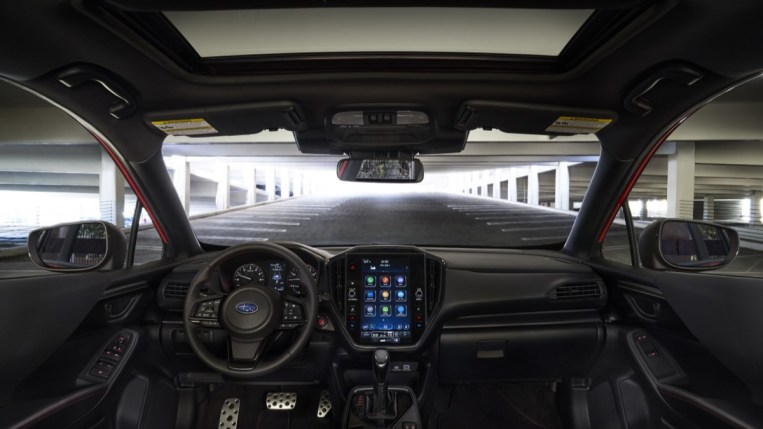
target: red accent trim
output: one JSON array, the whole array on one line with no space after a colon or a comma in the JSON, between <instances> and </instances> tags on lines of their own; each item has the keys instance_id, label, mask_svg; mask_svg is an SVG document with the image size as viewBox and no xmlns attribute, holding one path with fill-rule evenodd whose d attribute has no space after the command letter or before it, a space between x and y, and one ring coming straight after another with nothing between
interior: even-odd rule
<instances>
[{"instance_id":1,"label":"red accent trim","mask_svg":"<svg viewBox=\"0 0 763 429\"><path fill-rule=\"evenodd\" d=\"M630 179L608 219L597 238L597 243L602 244L621 206L623 205L632 189L648 163L659 148L678 126L682 124L686 119L694 113L694 110L691 113L673 125L665 132L660 137L644 159L640 163L635 173Z\"/></svg>"},{"instance_id":2,"label":"red accent trim","mask_svg":"<svg viewBox=\"0 0 763 429\"><path fill-rule=\"evenodd\" d=\"M168 240L164 231L151 210L144 197L129 173L126 167L116 155L115 153L104 140L94 133L90 132L93 136L107 152L128 182L136 196L140 201L143 207L151 219L155 228L163 243L167 244Z\"/></svg>"},{"instance_id":3,"label":"red accent trim","mask_svg":"<svg viewBox=\"0 0 763 429\"><path fill-rule=\"evenodd\" d=\"M349 159L348 161L343 163L341 168L338 174L339 177L342 177L349 163Z\"/></svg>"}]
</instances>

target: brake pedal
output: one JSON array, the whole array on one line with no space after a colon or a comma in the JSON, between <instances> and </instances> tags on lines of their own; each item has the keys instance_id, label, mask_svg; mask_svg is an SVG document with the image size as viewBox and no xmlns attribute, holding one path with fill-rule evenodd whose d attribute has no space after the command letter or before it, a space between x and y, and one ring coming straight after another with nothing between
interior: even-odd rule
<instances>
[{"instance_id":1,"label":"brake pedal","mask_svg":"<svg viewBox=\"0 0 763 429\"><path fill-rule=\"evenodd\" d=\"M319 402L317 410L317 418L323 418L327 416L331 410L332 406L330 400L329 392L326 390L322 390L320 396Z\"/></svg>"},{"instance_id":2,"label":"brake pedal","mask_svg":"<svg viewBox=\"0 0 763 429\"><path fill-rule=\"evenodd\" d=\"M229 398L224 401L221 410L218 428L221 429L237 429L240 406L240 400L237 398Z\"/></svg>"},{"instance_id":3,"label":"brake pedal","mask_svg":"<svg viewBox=\"0 0 763 429\"><path fill-rule=\"evenodd\" d=\"M268 410L293 410L296 406L297 398L297 394L294 392L275 392L271 393L268 393L266 397L266 406Z\"/></svg>"}]
</instances>

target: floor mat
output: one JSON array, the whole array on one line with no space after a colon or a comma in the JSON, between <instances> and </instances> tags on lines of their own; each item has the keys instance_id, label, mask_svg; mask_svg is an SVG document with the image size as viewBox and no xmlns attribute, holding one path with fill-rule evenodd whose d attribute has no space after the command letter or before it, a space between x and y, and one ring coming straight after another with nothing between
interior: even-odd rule
<instances>
[{"instance_id":1,"label":"floor mat","mask_svg":"<svg viewBox=\"0 0 763 429\"><path fill-rule=\"evenodd\" d=\"M556 406L555 394L546 384L536 383L524 383L520 384L487 384L461 385L441 390L437 399L440 405L434 410L429 427L440 429L483 428L540 429L560 429L561 425Z\"/></svg>"},{"instance_id":2,"label":"floor mat","mask_svg":"<svg viewBox=\"0 0 763 429\"><path fill-rule=\"evenodd\" d=\"M268 392L273 392L278 390L272 387L250 386L234 386L230 385L211 393L207 399L199 407L200 414L197 418L196 429L214 429L219 427L220 412L223 402L229 398L238 398L241 402L237 428L245 429L286 429L331 428L335 427L335 409L325 418L319 419L316 414L320 397L321 388L313 387L300 387L287 390L298 393L296 406L293 410L285 411L278 411L268 410L265 405L265 398Z\"/></svg>"}]
</instances>

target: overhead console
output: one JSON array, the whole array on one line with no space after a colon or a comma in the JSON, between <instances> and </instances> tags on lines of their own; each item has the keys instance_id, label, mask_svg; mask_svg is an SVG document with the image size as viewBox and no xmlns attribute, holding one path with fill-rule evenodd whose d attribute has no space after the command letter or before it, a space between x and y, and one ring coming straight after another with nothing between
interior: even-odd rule
<instances>
[{"instance_id":1,"label":"overhead console","mask_svg":"<svg viewBox=\"0 0 763 429\"><path fill-rule=\"evenodd\" d=\"M299 130L296 134L297 144L302 153L337 154L359 152L370 153L393 152L418 153L422 154L459 152L463 150L466 140L466 132L460 130L450 129L440 127L434 110L422 105L414 104L401 104L377 103L375 104L357 104L337 106L327 111L324 116L324 129Z\"/></svg>"},{"instance_id":2,"label":"overhead console","mask_svg":"<svg viewBox=\"0 0 763 429\"><path fill-rule=\"evenodd\" d=\"M354 248L333 258L330 262L333 301L339 317L343 322L343 329L355 347L410 346L418 343L428 327L428 323L436 310L441 295L443 272L443 262L415 247L370 246Z\"/></svg>"}]
</instances>

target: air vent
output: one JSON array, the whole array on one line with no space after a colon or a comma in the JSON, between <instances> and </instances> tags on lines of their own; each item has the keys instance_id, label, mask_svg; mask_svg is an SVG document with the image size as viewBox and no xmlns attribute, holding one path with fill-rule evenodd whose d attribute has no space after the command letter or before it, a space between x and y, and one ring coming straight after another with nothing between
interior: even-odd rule
<instances>
[{"instance_id":1,"label":"air vent","mask_svg":"<svg viewBox=\"0 0 763 429\"><path fill-rule=\"evenodd\" d=\"M343 314L344 297L345 273L346 260L343 257L333 262L334 266L332 272L333 272L334 298L335 303L341 314Z\"/></svg>"},{"instance_id":2,"label":"air vent","mask_svg":"<svg viewBox=\"0 0 763 429\"><path fill-rule=\"evenodd\" d=\"M593 298L599 298L602 292L600 285L596 282L578 282L576 283L570 283L558 286L551 292L550 299L570 299Z\"/></svg>"},{"instance_id":3,"label":"air vent","mask_svg":"<svg viewBox=\"0 0 763 429\"><path fill-rule=\"evenodd\" d=\"M165 283L163 290L163 297L166 299L185 299L190 285L189 283L170 280Z\"/></svg>"},{"instance_id":4,"label":"air vent","mask_svg":"<svg viewBox=\"0 0 763 429\"><path fill-rule=\"evenodd\" d=\"M441 262L437 260L427 258L426 263L426 274L427 296L427 309L430 314L433 312L438 302L440 297L443 272L443 266Z\"/></svg>"}]
</instances>

